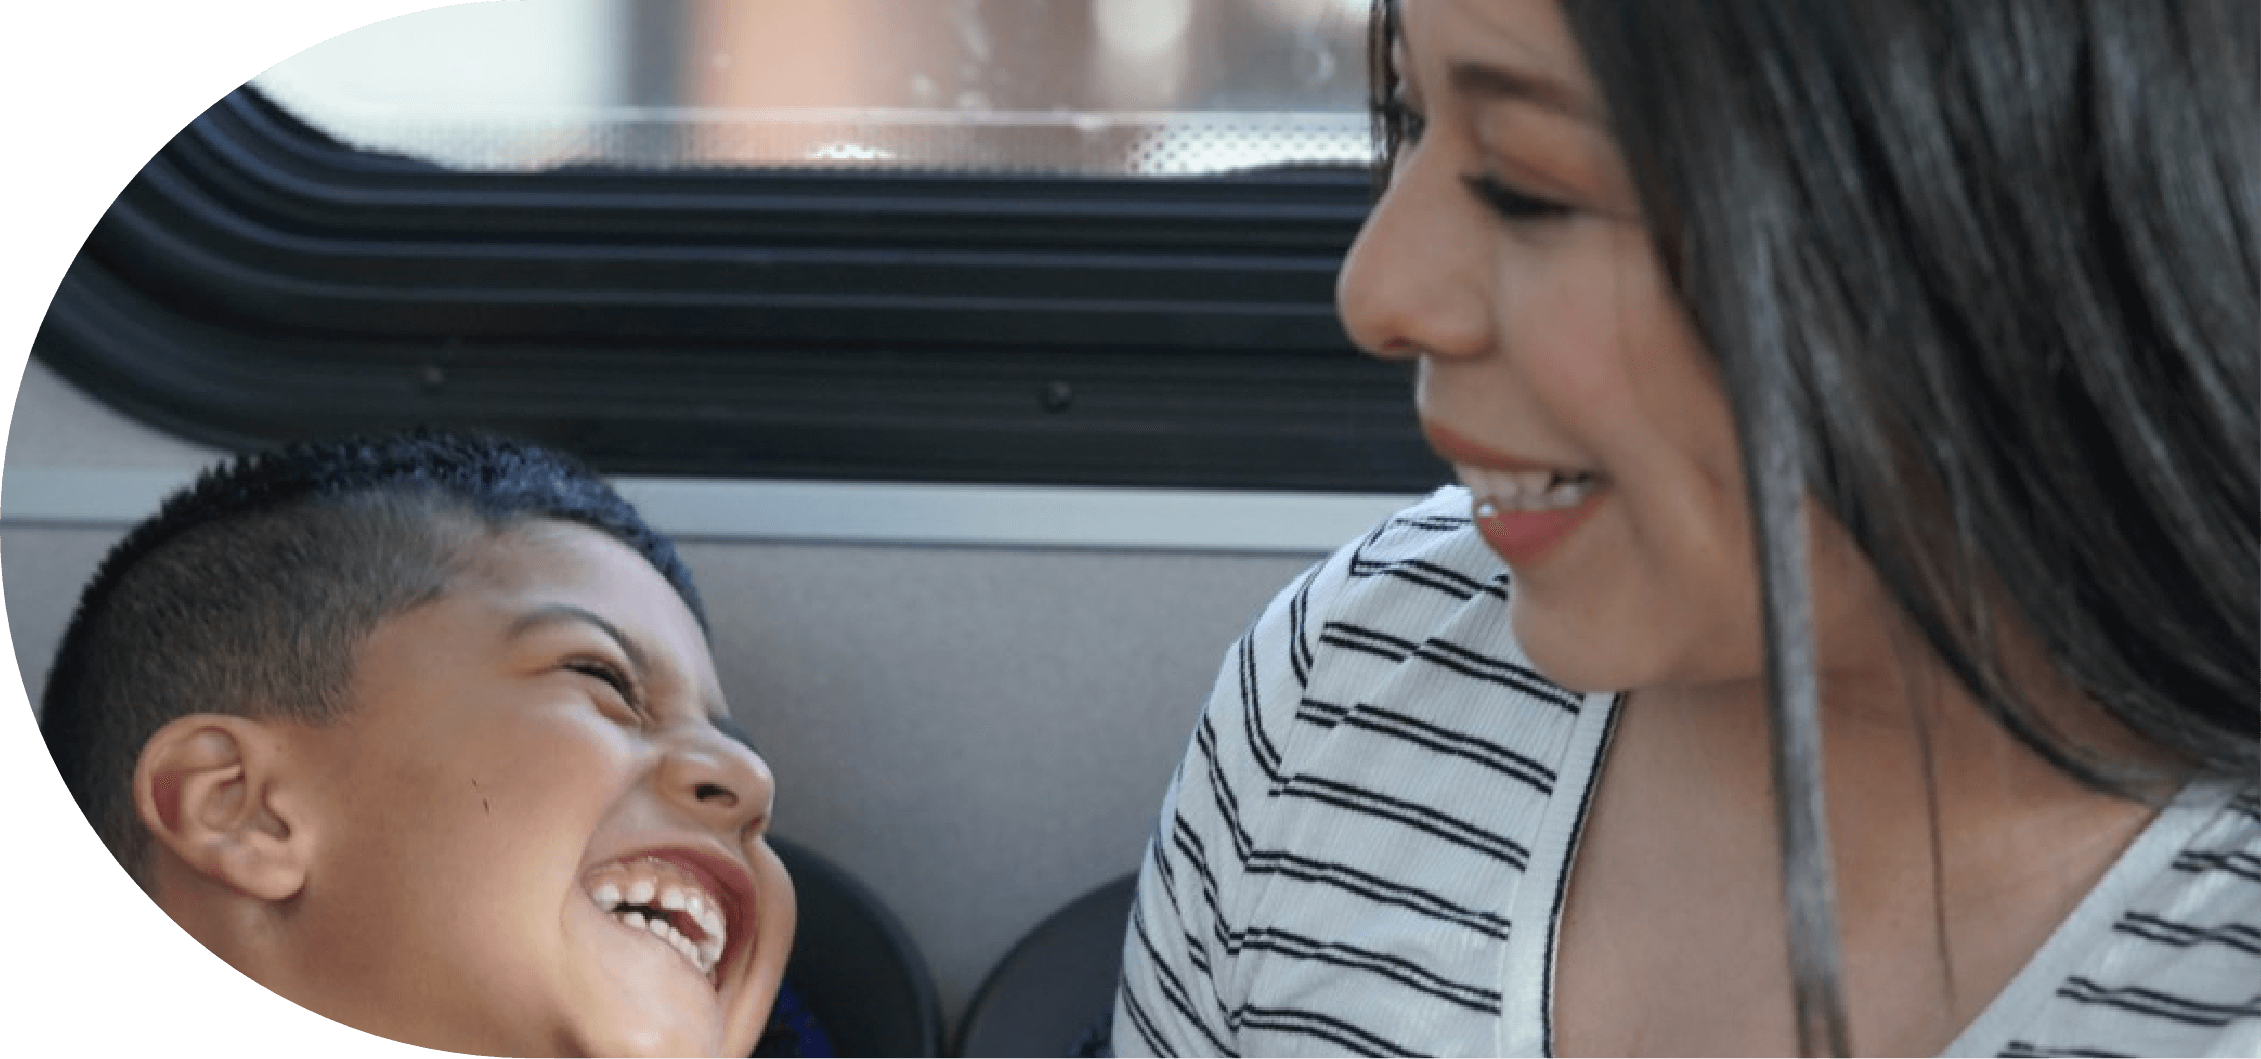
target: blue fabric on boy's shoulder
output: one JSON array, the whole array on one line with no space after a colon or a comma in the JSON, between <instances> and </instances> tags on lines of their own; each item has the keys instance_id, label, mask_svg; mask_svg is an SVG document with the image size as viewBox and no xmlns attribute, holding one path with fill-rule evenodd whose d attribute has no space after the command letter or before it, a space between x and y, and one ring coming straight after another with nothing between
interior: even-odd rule
<instances>
[{"instance_id":1,"label":"blue fabric on boy's shoulder","mask_svg":"<svg viewBox=\"0 0 2261 1059\"><path fill-rule=\"evenodd\" d=\"M1112 1059L1115 1055L1112 1044L1113 1011L1110 1007L1080 1035L1066 1053L1075 1059Z\"/></svg>"},{"instance_id":2,"label":"blue fabric on boy's shoulder","mask_svg":"<svg viewBox=\"0 0 2261 1059\"><path fill-rule=\"evenodd\" d=\"M791 984L787 982L781 986L771 1010L769 1021L752 1055L758 1057L833 1057L835 1053L830 1037Z\"/></svg>"}]
</instances>

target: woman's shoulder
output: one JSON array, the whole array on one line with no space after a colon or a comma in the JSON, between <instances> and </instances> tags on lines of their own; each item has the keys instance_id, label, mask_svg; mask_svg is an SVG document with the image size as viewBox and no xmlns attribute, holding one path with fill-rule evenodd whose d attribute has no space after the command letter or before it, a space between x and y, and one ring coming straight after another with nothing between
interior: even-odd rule
<instances>
[{"instance_id":1,"label":"woman's shoulder","mask_svg":"<svg viewBox=\"0 0 2261 1059\"><path fill-rule=\"evenodd\" d=\"M1482 596L1504 603L1510 583L1510 572L1475 532L1470 515L1470 496L1463 486L1447 486L1384 519L1364 535L1342 547L1316 571L1311 595L1333 608L1406 613L1406 617L1451 609Z\"/></svg>"},{"instance_id":2,"label":"woman's shoulder","mask_svg":"<svg viewBox=\"0 0 2261 1059\"><path fill-rule=\"evenodd\" d=\"M2216 780L2199 782L2172 811L2191 812L2197 817L2197 825L2172 866L2178 879L2193 880L2210 877L2219 884L2220 897L2254 913L2261 920L2261 780Z\"/></svg>"},{"instance_id":3,"label":"woman's shoulder","mask_svg":"<svg viewBox=\"0 0 2261 1059\"><path fill-rule=\"evenodd\" d=\"M2171 829L2184 835L2164 862L2129 900L2112 928L2131 950L2121 964L2130 969L2146 965L2181 982L2234 984L2236 1014L2261 1043L2261 780L2215 780L2196 783L2165 813L2188 821Z\"/></svg>"},{"instance_id":4,"label":"woman's shoulder","mask_svg":"<svg viewBox=\"0 0 2261 1059\"><path fill-rule=\"evenodd\" d=\"M2195 784L2159 821L2173 838L2147 877L2133 886L2115 913L2101 956L2080 974L2068 975L2055 994L2061 1006L2098 1021L2109 1020L2135 1054L2252 1054L2261 1047L2261 783L2208 781ZM2059 1025L2075 1018L2068 1009Z\"/></svg>"},{"instance_id":5,"label":"woman's shoulder","mask_svg":"<svg viewBox=\"0 0 2261 1059\"><path fill-rule=\"evenodd\" d=\"M2193 784L2152 822L1983 1020L1951 1051L2014 1054L2252 1054L2261 1049L2261 783L2202 781Z\"/></svg>"},{"instance_id":6,"label":"woman's shoulder","mask_svg":"<svg viewBox=\"0 0 2261 1059\"><path fill-rule=\"evenodd\" d=\"M2119 961L2123 967L2149 966L2183 975L2186 955L2212 952L2231 960L2220 980L2244 983L2250 1018L2261 1021L2261 781L2212 779L2193 782L2152 824L2159 850L2141 862L2148 870L2130 881L2111 931L2130 949Z\"/></svg>"},{"instance_id":7,"label":"woman's shoulder","mask_svg":"<svg viewBox=\"0 0 2261 1059\"><path fill-rule=\"evenodd\" d=\"M1519 1026L1537 1019L1538 1001L1505 995L1503 959L1514 908L1528 885L1534 921L1543 919L1581 801L1583 767L1597 755L1610 697L1577 695L1535 673L1515 642L1508 616L1509 572L1472 529L1466 490L1449 487L1394 513L1291 584L1229 655L1166 809L1151 879L1182 880L1177 902L1146 898L1152 916L1191 914L1197 922L1155 944L1200 948L1202 959L1179 959L1173 975L1206 978L1232 1031L1186 1047L1251 1054L1496 1054L1505 1003ZM1124 1011L1210 1014L1199 1004L1174 1007L1161 975L1140 970L1126 989ZM1158 963L1141 944L1133 966Z\"/></svg>"},{"instance_id":8,"label":"woman's shoulder","mask_svg":"<svg viewBox=\"0 0 2261 1059\"><path fill-rule=\"evenodd\" d=\"M1282 594L1250 642L1261 658L1286 658L1275 671L1292 675L1294 706L1277 705L1281 729L1298 733L1284 743L1287 765L1319 769L1340 766L1362 774L1391 754L1364 742L1377 739L1418 759L1397 763L1425 774L1435 772L1422 755L1440 753L1457 760L1505 756L1523 762L1547 759L1533 774L1550 774L1580 717L1611 696L1581 694L1550 681L1530 662L1516 639L1509 609L1513 576L1473 528L1468 490L1453 485L1383 519Z\"/></svg>"}]
</instances>

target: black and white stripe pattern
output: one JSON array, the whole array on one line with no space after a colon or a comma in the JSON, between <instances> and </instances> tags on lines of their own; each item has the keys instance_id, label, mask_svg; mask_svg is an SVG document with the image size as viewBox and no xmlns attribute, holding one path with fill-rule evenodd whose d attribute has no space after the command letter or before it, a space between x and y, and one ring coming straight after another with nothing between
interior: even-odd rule
<instances>
[{"instance_id":1,"label":"black and white stripe pattern","mask_svg":"<svg viewBox=\"0 0 2261 1059\"><path fill-rule=\"evenodd\" d=\"M2261 928L2242 923L2231 923L2210 927L2174 922L2146 912L2129 910L2115 926L2115 930L2173 947L2184 948L2207 943L2224 945L2253 956L2261 956Z\"/></svg>"},{"instance_id":2,"label":"black and white stripe pattern","mask_svg":"<svg viewBox=\"0 0 2261 1059\"><path fill-rule=\"evenodd\" d=\"M2152 824L1958 1045L1965 1054L2030 1055L2261 1055L2261 880L2253 870L2261 853L2261 819L2252 814L2253 794L2195 785Z\"/></svg>"},{"instance_id":3,"label":"black and white stripe pattern","mask_svg":"<svg viewBox=\"0 0 2261 1059\"><path fill-rule=\"evenodd\" d=\"M1398 517L1288 588L1232 651L1165 809L1126 947L1132 971L1118 1011L1117 1046L1127 1052L1406 1055L1458 1050L1449 1041L1492 1041L1504 1006L1499 953L1514 936L1515 897L1563 775L1559 766L1576 731L1606 724L1606 711L1532 671L1505 630L1506 572L1469 533L1464 505L1447 502ZM1316 827L1328 838L1302 841Z\"/></svg>"},{"instance_id":4,"label":"black and white stripe pattern","mask_svg":"<svg viewBox=\"0 0 2261 1059\"><path fill-rule=\"evenodd\" d=\"M1296 1055L1530 1054L1545 1051L1552 935L1566 864L1613 708L1613 696L1579 696L1545 681L1523 658L1506 625L1507 573L1469 528L1466 492L1451 488L1394 517L1284 590L1232 651L1164 806L1134 908L1113 1042L1120 1054ZM2254 1054L2261 1033L2261 797L2222 791L2168 811L1952 1051L1996 1055Z\"/></svg>"}]
</instances>

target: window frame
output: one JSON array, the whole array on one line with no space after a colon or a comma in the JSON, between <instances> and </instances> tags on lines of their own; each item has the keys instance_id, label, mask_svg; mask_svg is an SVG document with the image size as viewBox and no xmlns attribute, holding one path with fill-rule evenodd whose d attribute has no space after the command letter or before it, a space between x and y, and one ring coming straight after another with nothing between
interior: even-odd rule
<instances>
[{"instance_id":1,"label":"window frame","mask_svg":"<svg viewBox=\"0 0 2261 1059\"><path fill-rule=\"evenodd\" d=\"M1406 369L1356 355L1333 313L1333 276L1370 202L1366 172L1350 167L1285 168L1202 178L1110 178L1010 173L575 166L537 172L464 172L339 144L247 86L217 103L158 152L98 223L64 279L32 350L61 375L138 420L193 440L241 451L299 438L431 424L497 429L566 447L611 473L751 478L1368 492L1421 492L1450 478L1419 437Z\"/></svg>"}]
</instances>

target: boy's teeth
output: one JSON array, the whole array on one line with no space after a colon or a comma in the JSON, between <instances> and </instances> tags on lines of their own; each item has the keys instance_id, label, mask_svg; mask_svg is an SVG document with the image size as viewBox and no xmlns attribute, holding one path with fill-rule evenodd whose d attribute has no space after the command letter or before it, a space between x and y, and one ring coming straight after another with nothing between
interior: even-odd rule
<instances>
[{"instance_id":1,"label":"boy's teeth","mask_svg":"<svg viewBox=\"0 0 2261 1059\"><path fill-rule=\"evenodd\" d=\"M698 969L701 974L711 973L715 961L705 957L701 946L691 941L664 919L654 918L645 921L644 928L675 950ZM713 950L719 958L720 946L716 945Z\"/></svg>"},{"instance_id":2,"label":"boy's teeth","mask_svg":"<svg viewBox=\"0 0 2261 1059\"><path fill-rule=\"evenodd\" d=\"M678 867L660 859L648 858L605 865L592 873L599 880L585 890L593 904L625 926L656 937L677 951L700 973L711 978L728 943L728 921L717 901ZM695 940L685 932L694 931L701 936Z\"/></svg>"},{"instance_id":3,"label":"boy's teeth","mask_svg":"<svg viewBox=\"0 0 2261 1059\"><path fill-rule=\"evenodd\" d=\"M694 966L701 975L711 975L720 957L724 944L721 938L713 937L703 943L694 943L663 918L646 918L632 910L616 914L614 918L631 929L648 933L667 944Z\"/></svg>"}]
</instances>

